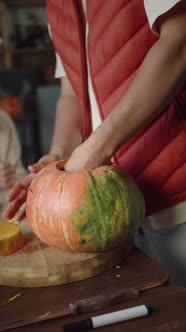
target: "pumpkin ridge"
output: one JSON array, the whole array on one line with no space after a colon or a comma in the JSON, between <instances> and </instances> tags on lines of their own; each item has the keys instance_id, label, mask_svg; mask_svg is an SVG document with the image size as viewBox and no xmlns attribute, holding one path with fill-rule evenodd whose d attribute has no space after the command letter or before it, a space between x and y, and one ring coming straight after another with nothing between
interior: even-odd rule
<instances>
[{"instance_id":1,"label":"pumpkin ridge","mask_svg":"<svg viewBox=\"0 0 186 332\"><path fill-rule=\"evenodd\" d=\"M105 202L105 197L101 196L99 192L99 183L97 186L96 183L100 181L96 178L94 178L95 186L95 193L94 195L99 207L103 207L102 208L102 209L100 208L101 213L101 217L103 216L104 219ZM101 240L103 247L107 247L108 243L109 237L106 237L102 236L102 240ZM103 171L105 171L105 174L103 174L99 177L104 177L108 175L108 174L111 175L112 176L112 172L109 174L107 167L103 168ZM107 232L107 222L103 223L103 234ZM110 178L109 176L109 183L114 182L111 176ZM106 206L106 210L108 207L109 206ZM115 183L114 184L115 186Z\"/></svg>"},{"instance_id":2,"label":"pumpkin ridge","mask_svg":"<svg viewBox=\"0 0 186 332\"><path fill-rule=\"evenodd\" d=\"M34 233L36 230L36 233L40 239L44 242L43 236L41 233L38 221L39 218L40 220L40 214L38 218L38 213L40 213L40 209L40 204L42 204L43 198L43 193L42 195L43 189L45 186L46 188L48 178L49 180L51 179L51 175L49 175L47 171L48 171L49 167L48 166L52 167L51 162L51 164L46 166L45 168L41 169L37 176L33 180L31 183L31 186L34 182L34 186L30 189L32 189L31 192L32 196L34 194L35 186L37 189L37 204L35 204L35 210L34 208L32 212L33 214L33 222L31 226L31 227ZM45 219L49 224L49 220L47 215L45 213L44 215ZM45 231L44 237L47 238L50 233L49 231L48 235ZM40 183L40 179L42 178L42 183ZM40 184L39 189L38 188L38 183ZM44 180L43 178L44 176Z\"/></svg>"},{"instance_id":3,"label":"pumpkin ridge","mask_svg":"<svg viewBox=\"0 0 186 332\"><path fill-rule=\"evenodd\" d=\"M33 181L34 179L34 188L37 184L37 183L40 179L40 177L44 175L47 171L46 169L41 169L35 178L33 179L28 189L29 191L30 189L33 194L33 188L32 187Z\"/></svg>"},{"instance_id":4,"label":"pumpkin ridge","mask_svg":"<svg viewBox=\"0 0 186 332\"><path fill-rule=\"evenodd\" d=\"M132 176L128 174L126 177L125 173L120 169L118 169L116 173L120 173L120 175L126 180L124 181L127 189L126 191L128 206L128 220L130 220L130 226L128 230L128 235L134 234L139 227L143 218L145 208L141 213L141 215L137 216L140 218L137 218L136 213L136 211L139 205L139 203L134 207L134 203L138 202L141 200L141 204L145 207L145 205L142 193L140 192L133 179L132 178ZM135 215L135 220L131 217L133 214ZM112 172L111 170L107 169L108 172ZM131 198L129 201L129 195ZM131 182L130 179L132 179L133 180ZM134 213L134 209L135 207L135 213ZM138 224L135 222L138 221ZM117 182L116 180L116 184L117 186Z\"/></svg>"},{"instance_id":5,"label":"pumpkin ridge","mask_svg":"<svg viewBox=\"0 0 186 332\"><path fill-rule=\"evenodd\" d=\"M120 173L118 169L117 170L113 169L111 170L107 168L106 167L105 172L108 174L110 174L110 181L114 183L112 184L117 187L118 192L118 196L119 196L119 192L124 199L123 198L123 207L122 214L126 215L125 216L125 226L127 229L127 231L125 230L125 238L123 238L124 241L126 239L129 232L129 201L128 188L127 184L123 181L120 183L121 182L115 181L118 180L116 177L123 180L124 176L123 177L123 173ZM114 210L116 209L117 211L117 201L115 201L114 204ZM125 203L126 205L125 207L124 205ZM121 184L121 183L122 183L122 187Z\"/></svg>"},{"instance_id":6,"label":"pumpkin ridge","mask_svg":"<svg viewBox=\"0 0 186 332\"><path fill-rule=\"evenodd\" d=\"M42 169L32 181L29 188L31 188L30 192L31 192L32 196L34 193L34 189L37 185L37 184L40 180L40 179L47 171L46 169ZM38 211L38 207L36 207L32 213L33 213L33 221L34 221L31 226L33 231L33 229L36 229L37 235L38 233L40 237L41 236L37 223L36 211L37 213ZM41 192L43 187L44 187L45 183L45 181L43 181L43 186L41 186L40 188L40 192ZM33 182L34 184L34 188L31 186L33 186ZM34 179L34 182L33 181Z\"/></svg>"},{"instance_id":7,"label":"pumpkin ridge","mask_svg":"<svg viewBox=\"0 0 186 332\"><path fill-rule=\"evenodd\" d=\"M99 212L98 220L99 219L100 221L103 217L102 209L101 208L101 203L102 199L103 198L99 199L100 194L99 196L99 190L97 190L96 185L97 181L96 176L95 178L91 172L88 172L88 175L90 180L93 185L95 184L94 189L93 191L92 189L92 194L94 197L95 202L97 209ZM104 241L103 237L102 240L103 241Z\"/></svg>"},{"instance_id":8,"label":"pumpkin ridge","mask_svg":"<svg viewBox=\"0 0 186 332\"><path fill-rule=\"evenodd\" d=\"M63 190L60 189L61 200L60 198L59 203L59 210L60 212L59 217L60 221L59 226L61 233L63 237L66 241L66 245L69 249L73 250L73 248L72 244L70 240L70 238L67 233L64 229L65 223L64 225L63 218L63 210L62 206L64 203L64 198L63 200L65 191L64 189L65 185L65 180L68 176L68 173L64 173L63 183L61 184L61 188L63 188Z\"/></svg>"}]
</instances>

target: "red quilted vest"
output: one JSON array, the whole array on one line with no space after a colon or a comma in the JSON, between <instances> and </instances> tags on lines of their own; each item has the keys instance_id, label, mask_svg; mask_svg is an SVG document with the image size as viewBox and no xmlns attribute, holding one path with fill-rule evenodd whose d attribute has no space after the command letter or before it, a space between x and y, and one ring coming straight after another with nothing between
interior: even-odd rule
<instances>
[{"instance_id":1,"label":"red quilted vest","mask_svg":"<svg viewBox=\"0 0 186 332\"><path fill-rule=\"evenodd\" d=\"M150 30L144 8L143 0L87 0L87 14L89 25L89 35L88 44L90 68L93 86L101 114L102 120L107 116L125 93L149 49L155 43L157 38ZM184 87L156 120L138 133L135 137L117 151L115 158L116 162L133 176L144 195L146 203L147 215L151 214L178 202L186 199L186 89ZM83 133L84 139L90 135L91 129L90 105L88 95L85 44L85 23L81 0L47 0L47 11L53 39L54 46L61 58L67 74L76 93L83 116Z\"/></svg>"}]
</instances>

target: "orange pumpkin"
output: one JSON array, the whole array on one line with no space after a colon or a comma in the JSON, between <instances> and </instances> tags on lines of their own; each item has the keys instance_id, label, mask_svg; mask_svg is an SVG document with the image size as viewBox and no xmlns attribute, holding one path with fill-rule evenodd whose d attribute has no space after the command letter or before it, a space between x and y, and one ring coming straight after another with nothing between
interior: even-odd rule
<instances>
[{"instance_id":1,"label":"orange pumpkin","mask_svg":"<svg viewBox=\"0 0 186 332\"><path fill-rule=\"evenodd\" d=\"M93 170L81 170L71 173L64 171L64 165L65 161L51 163L39 172L32 182L28 191L26 205L26 211L27 219L35 235L42 241L50 246L56 247L64 250L87 251L100 251L110 249L120 244L130 236L133 235L140 225L144 216L144 201L141 193L130 176L126 174L115 164L100 167Z\"/></svg>"},{"instance_id":2,"label":"orange pumpkin","mask_svg":"<svg viewBox=\"0 0 186 332\"><path fill-rule=\"evenodd\" d=\"M10 116L15 117L16 117L22 112L23 108L22 101L21 103L20 99L15 96L9 96L0 99L0 107L10 115Z\"/></svg>"}]
</instances>

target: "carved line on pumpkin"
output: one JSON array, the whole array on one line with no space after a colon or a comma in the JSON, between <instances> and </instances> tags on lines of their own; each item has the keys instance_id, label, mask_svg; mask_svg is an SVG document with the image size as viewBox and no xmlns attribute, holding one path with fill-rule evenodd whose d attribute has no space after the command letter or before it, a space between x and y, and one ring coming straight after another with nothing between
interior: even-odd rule
<instances>
[{"instance_id":1,"label":"carved line on pumpkin","mask_svg":"<svg viewBox=\"0 0 186 332\"><path fill-rule=\"evenodd\" d=\"M34 232L34 229L37 230L37 234L39 234L39 237L41 235L37 225L37 220L38 206L36 206L36 210L35 208L34 213L35 215L33 225L31 227ZM34 180L34 188L36 187L37 183L40 179L40 177L44 175L47 171L46 169L41 169ZM34 193L34 189L32 189L32 193ZM26 216L27 214L27 206L26 208ZM42 190L42 188L40 188L40 193ZM32 181L31 184L29 188L32 186ZM43 184L44 186L44 183Z\"/></svg>"},{"instance_id":2,"label":"carved line on pumpkin","mask_svg":"<svg viewBox=\"0 0 186 332\"><path fill-rule=\"evenodd\" d=\"M67 177L68 180L68 172L65 172L65 177L63 179L63 183L61 184L61 188L60 190L61 194L61 198L59 203L61 212L59 216L60 220L59 226L61 233L61 234L66 242L66 245L69 250L74 250L73 245L72 247L71 239L69 235L67 229L66 231L66 226L65 222L63 222L64 219L62 205L64 201L64 194L66 190L65 191L64 186L66 185L65 181ZM66 161L63 161L64 165ZM58 162L61 163L62 161Z\"/></svg>"},{"instance_id":3,"label":"carved line on pumpkin","mask_svg":"<svg viewBox=\"0 0 186 332\"><path fill-rule=\"evenodd\" d=\"M42 175L47 171L42 169L41 170L38 174L37 173L37 178L38 180L41 174ZM29 190L33 193L34 192L31 186L33 184L31 183L28 189ZM40 175L40 173L42 170L42 172Z\"/></svg>"}]
</instances>

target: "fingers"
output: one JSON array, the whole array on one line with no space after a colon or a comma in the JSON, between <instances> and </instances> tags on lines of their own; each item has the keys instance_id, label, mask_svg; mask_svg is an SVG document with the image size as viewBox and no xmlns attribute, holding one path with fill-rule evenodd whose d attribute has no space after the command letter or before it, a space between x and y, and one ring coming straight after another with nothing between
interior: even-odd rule
<instances>
[{"instance_id":1,"label":"fingers","mask_svg":"<svg viewBox=\"0 0 186 332\"><path fill-rule=\"evenodd\" d=\"M27 195L27 190L22 190L19 196L14 200L10 203L6 209L3 214L3 217L8 219L12 219L16 214L24 203L25 203ZM19 215L22 215L22 211L23 212L22 210ZM22 219L17 219L20 220Z\"/></svg>"},{"instance_id":2,"label":"fingers","mask_svg":"<svg viewBox=\"0 0 186 332\"><path fill-rule=\"evenodd\" d=\"M28 165L28 170L33 173L37 173L42 169L40 165L37 163L29 166Z\"/></svg>"},{"instance_id":3,"label":"fingers","mask_svg":"<svg viewBox=\"0 0 186 332\"><path fill-rule=\"evenodd\" d=\"M19 221L20 221L26 217L26 211L25 207L23 207L20 212L16 217L16 220Z\"/></svg>"},{"instance_id":4,"label":"fingers","mask_svg":"<svg viewBox=\"0 0 186 332\"><path fill-rule=\"evenodd\" d=\"M16 184L10 192L8 196L8 201L10 202L5 210L3 214L4 218L11 219L12 219L19 210L24 203L25 203L27 195L27 192L31 182L36 175L31 173L20 181L21 182L17 183ZM21 209L21 212L19 213L17 218L20 218L17 220L21 220L25 214L24 213Z\"/></svg>"},{"instance_id":5,"label":"fingers","mask_svg":"<svg viewBox=\"0 0 186 332\"><path fill-rule=\"evenodd\" d=\"M65 155L61 154L49 154L44 156L38 161L38 162L34 164L29 166L28 168L30 172L34 173L38 173L41 169L49 164L49 163L63 159L67 159L67 157Z\"/></svg>"},{"instance_id":6,"label":"fingers","mask_svg":"<svg viewBox=\"0 0 186 332\"><path fill-rule=\"evenodd\" d=\"M39 172L41 169L51 162L55 161L56 160L55 156L51 155L45 155L47 156L43 156L38 162L34 164L29 166L28 168L30 172L35 173Z\"/></svg>"},{"instance_id":7,"label":"fingers","mask_svg":"<svg viewBox=\"0 0 186 332\"><path fill-rule=\"evenodd\" d=\"M10 202L17 198L20 194L21 192L25 190L27 191L29 186L31 182L35 176L35 174L31 174L33 173L30 174L24 178L19 182L15 184L11 191L9 192L8 197L8 201Z\"/></svg>"},{"instance_id":8,"label":"fingers","mask_svg":"<svg viewBox=\"0 0 186 332\"><path fill-rule=\"evenodd\" d=\"M20 182L19 182L17 183L16 183L8 194L7 198L9 202L13 201L16 197L18 197L22 190L26 190L25 189L24 185Z\"/></svg>"},{"instance_id":9,"label":"fingers","mask_svg":"<svg viewBox=\"0 0 186 332\"><path fill-rule=\"evenodd\" d=\"M29 186L30 186L30 184L35 176L35 174L32 174L32 173L28 175L19 182L17 182L9 193L8 196L8 201L10 202L14 200L15 198L19 196L21 192L25 190L27 191Z\"/></svg>"},{"instance_id":10,"label":"fingers","mask_svg":"<svg viewBox=\"0 0 186 332\"><path fill-rule=\"evenodd\" d=\"M29 170L31 171L31 174L30 174L17 183L16 183L12 189L9 193L7 198L9 202L8 206L5 210L3 214L4 217L8 219L12 219L17 213L16 220L20 220L25 217L25 208L20 211L19 211L23 204L26 200L27 194L28 189L33 179L40 170L51 162L59 160L66 158L65 157L61 155L47 155L43 157L35 164L29 166Z\"/></svg>"}]
</instances>

